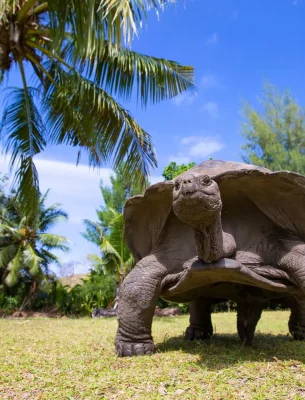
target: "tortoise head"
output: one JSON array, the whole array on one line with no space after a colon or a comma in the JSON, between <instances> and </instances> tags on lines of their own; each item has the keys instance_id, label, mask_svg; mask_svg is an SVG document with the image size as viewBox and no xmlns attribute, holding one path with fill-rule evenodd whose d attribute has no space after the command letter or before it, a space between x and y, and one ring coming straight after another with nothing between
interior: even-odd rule
<instances>
[{"instance_id":1,"label":"tortoise head","mask_svg":"<svg viewBox=\"0 0 305 400\"><path fill-rule=\"evenodd\" d=\"M180 220L185 223L202 227L209 226L221 212L222 205L219 188L216 182L211 179L208 175L202 175L184 174L175 180L175 184L173 192L173 210Z\"/></svg>"}]
</instances>

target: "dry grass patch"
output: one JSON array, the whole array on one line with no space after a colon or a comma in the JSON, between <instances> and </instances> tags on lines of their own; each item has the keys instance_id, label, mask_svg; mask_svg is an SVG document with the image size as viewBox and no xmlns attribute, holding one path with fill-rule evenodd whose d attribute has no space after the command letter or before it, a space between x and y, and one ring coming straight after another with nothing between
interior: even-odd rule
<instances>
[{"instance_id":1,"label":"dry grass patch","mask_svg":"<svg viewBox=\"0 0 305 400\"><path fill-rule=\"evenodd\" d=\"M288 312L265 312L259 324L254 346L250 348L244 347L237 337L235 323L237 314L214 314L213 321L217 335L210 341L189 343L184 341L182 335L188 321L188 316L161 319L156 317L153 326L153 332L158 351L154 356L118 359L114 353L113 344L117 323L115 319L50 319L0 320L1 339L0 362L0 399L161 399L165 398L229 400L233 399L266 400L294 400L305 399L305 343L293 341L287 334Z\"/></svg>"}]
</instances>

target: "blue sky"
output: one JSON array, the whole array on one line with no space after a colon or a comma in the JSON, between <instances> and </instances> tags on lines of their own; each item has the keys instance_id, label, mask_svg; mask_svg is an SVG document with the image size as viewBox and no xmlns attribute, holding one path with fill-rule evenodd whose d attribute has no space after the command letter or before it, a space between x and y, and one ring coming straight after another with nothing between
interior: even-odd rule
<instances>
[{"instance_id":1,"label":"blue sky","mask_svg":"<svg viewBox=\"0 0 305 400\"><path fill-rule=\"evenodd\" d=\"M160 180L163 168L171 161L184 162L194 161L198 163L210 158L241 161L241 146L244 141L240 134L242 100L246 100L258 108L258 97L261 93L263 84L267 80L283 89L289 88L300 105L305 105L305 44L305 0L180 0L170 6L157 18L154 12L148 13L148 19L138 37L133 42L132 49L148 55L170 59L195 67L196 93L186 94L143 110L133 101L125 105L137 120L152 136L157 153L159 167L151 173L153 182ZM100 178L108 184L111 168L105 168L98 171L90 171L86 164L75 167L76 150L63 147L50 148L38 157L37 163L42 191L51 188L49 202L60 202L70 215L69 223L57 225L55 232L71 238L71 252L62 257L63 261L76 261L80 263L75 272L87 270L89 266L85 255L99 250L83 239L80 233L83 229L82 218L95 219L95 211L102 202L99 187ZM8 85L18 85L20 81L18 74L14 73ZM2 158L0 166L3 172L7 171L7 161ZM0 105L3 105L3 94L0 94Z\"/></svg>"}]
</instances>

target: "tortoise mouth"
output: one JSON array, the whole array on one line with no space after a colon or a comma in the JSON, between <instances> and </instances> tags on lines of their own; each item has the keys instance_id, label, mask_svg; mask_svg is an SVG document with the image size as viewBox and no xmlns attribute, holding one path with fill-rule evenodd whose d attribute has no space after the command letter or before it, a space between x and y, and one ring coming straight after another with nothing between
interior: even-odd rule
<instances>
[{"instance_id":1,"label":"tortoise mouth","mask_svg":"<svg viewBox=\"0 0 305 400\"><path fill-rule=\"evenodd\" d=\"M183 193L182 191L174 195L173 205L176 209L177 205L179 208L184 206L190 209L193 207L200 207L200 209L211 210L217 210L221 205L221 201L219 197L213 193L207 193L197 189L197 190L190 191L190 190Z\"/></svg>"}]
</instances>

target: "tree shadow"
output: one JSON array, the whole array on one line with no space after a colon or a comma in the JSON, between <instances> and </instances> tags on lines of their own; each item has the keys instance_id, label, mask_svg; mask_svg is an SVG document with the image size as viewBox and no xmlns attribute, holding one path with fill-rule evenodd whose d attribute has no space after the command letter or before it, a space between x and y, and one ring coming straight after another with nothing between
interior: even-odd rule
<instances>
[{"instance_id":1,"label":"tree shadow","mask_svg":"<svg viewBox=\"0 0 305 400\"><path fill-rule=\"evenodd\" d=\"M224 369L235 364L251 362L267 362L296 361L299 363L305 363L305 342L295 341L291 336L285 335L277 335L257 333L252 346L247 346L241 342L236 334L220 334L214 335L211 339L204 341L186 341L183 336L165 338L163 342L156 345L157 352L164 352L179 351L198 356L196 364L203 369L214 370Z\"/></svg>"}]
</instances>

